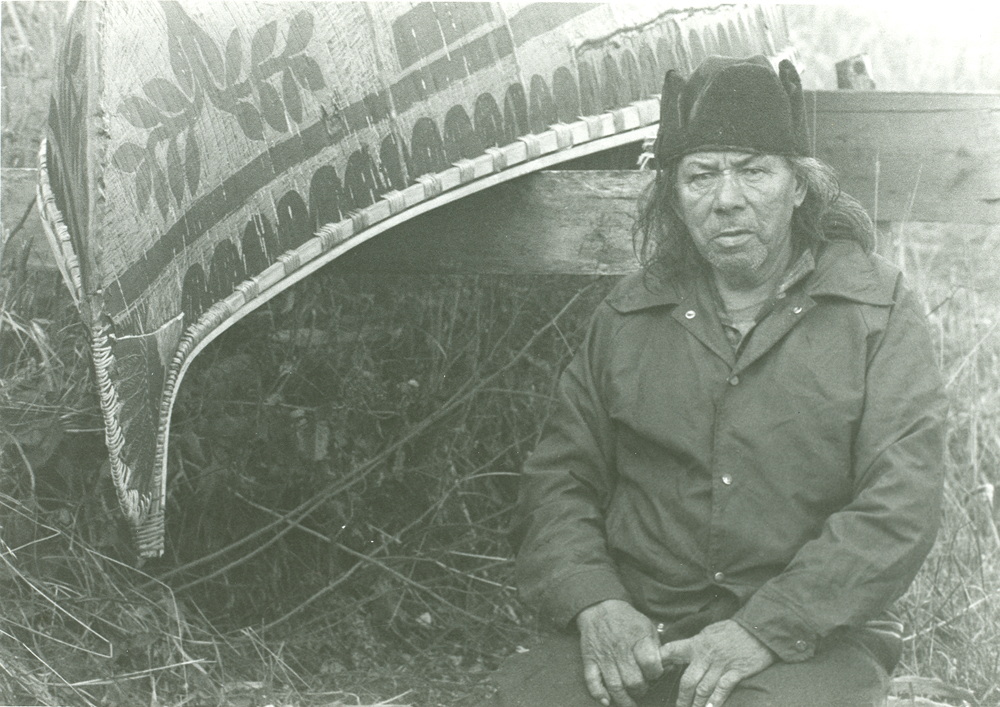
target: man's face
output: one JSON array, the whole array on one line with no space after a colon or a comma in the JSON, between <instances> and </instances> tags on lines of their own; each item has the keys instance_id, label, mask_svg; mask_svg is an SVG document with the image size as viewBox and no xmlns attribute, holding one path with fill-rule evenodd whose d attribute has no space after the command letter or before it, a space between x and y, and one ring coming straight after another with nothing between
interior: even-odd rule
<instances>
[{"instance_id":1,"label":"man's face","mask_svg":"<svg viewBox=\"0 0 1000 707\"><path fill-rule=\"evenodd\" d=\"M781 275L791 253L791 213L805 199L806 187L783 157L731 151L693 153L682 158L678 166L677 195L680 216L687 226L696 248L720 276L731 283L746 286L756 286Z\"/></svg>"}]
</instances>

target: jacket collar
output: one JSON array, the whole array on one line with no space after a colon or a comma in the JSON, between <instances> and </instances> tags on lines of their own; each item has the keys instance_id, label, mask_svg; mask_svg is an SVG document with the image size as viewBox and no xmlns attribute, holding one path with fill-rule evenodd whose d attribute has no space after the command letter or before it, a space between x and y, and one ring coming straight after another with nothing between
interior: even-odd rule
<instances>
[{"instance_id":1,"label":"jacket collar","mask_svg":"<svg viewBox=\"0 0 1000 707\"><path fill-rule=\"evenodd\" d=\"M664 280L650 270L643 269L624 278L608 297L607 301L614 309L623 314L664 305L676 305L684 299L684 286L681 280Z\"/></svg>"},{"instance_id":2,"label":"jacket collar","mask_svg":"<svg viewBox=\"0 0 1000 707\"><path fill-rule=\"evenodd\" d=\"M819 252L815 273L807 280L806 292L813 297L828 296L837 297L875 306L888 306L894 304L899 270L877 254L866 254L854 241L829 241Z\"/></svg>"},{"instance_id":3,"label":"jacket collar","mask_svg":"<svg viewBox=\"0 0 1000 707\"><path fill-rule=\"evenodd\" d=\"M815 270L805 278L804 291L812 297L835 297L870 305L887 306L893 304L899 271L880 256L866 253L854 242L836 240L822 245L816 257ZM688 278L666 281L649 271L644 270L625 278L608 298L608 304L621 313L633 312L653 307L678 304L689 297L694 283Z\"/></svg>"}]
</instances>

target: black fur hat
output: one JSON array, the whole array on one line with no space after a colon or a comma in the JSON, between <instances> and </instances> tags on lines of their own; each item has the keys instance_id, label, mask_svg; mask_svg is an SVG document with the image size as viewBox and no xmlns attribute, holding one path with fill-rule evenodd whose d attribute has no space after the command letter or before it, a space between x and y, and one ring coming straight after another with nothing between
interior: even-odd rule
<instances>
[{"instance_id":1,"label":"black fur hat","mask_svg":"<svg viewBox=\"0 0 1000 707\"><path fill-rule=\"evenodd\" d=\"M806 130L804 97L798 72L789 60L781 60L777 74L766 57L760 55L742 59L717 56L708 56L686 82L674 69L666 72L661 99L660 123L653 152L659 165L665 165L668 160L698 151L737 150L769 154L808 156L809 152Z\"/></svg>"}]
</instances>

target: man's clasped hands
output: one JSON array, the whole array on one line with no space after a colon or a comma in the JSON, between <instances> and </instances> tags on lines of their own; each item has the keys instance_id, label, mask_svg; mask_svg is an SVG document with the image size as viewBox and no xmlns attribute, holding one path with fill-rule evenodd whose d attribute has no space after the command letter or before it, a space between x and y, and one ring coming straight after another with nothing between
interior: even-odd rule
<instances>
[{"instance_id":1,"label":"man's clasped hands","mask_svg":"<svg viewBox=\"0 0 1000 707\"><path fill-rule=\"evenodd\" d=\"M656 624L625 601L611 599L591 606L578 613L576 621L581 637L585 681L590 694L605 706L635 707L635 699L646 693L650 683L662 676L668 666L687 665L680 680L677 707L720 707L740 681L763 670L775 662L776 657L765 645L734 621L726 620L711 624L691 638L660 644Z\"/></svg>"}]
</instances>

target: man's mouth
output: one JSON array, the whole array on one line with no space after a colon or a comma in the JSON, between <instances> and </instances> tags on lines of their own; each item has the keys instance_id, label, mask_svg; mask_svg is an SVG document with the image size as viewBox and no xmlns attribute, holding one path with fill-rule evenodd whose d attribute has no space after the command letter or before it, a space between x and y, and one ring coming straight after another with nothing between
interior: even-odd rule
<instances>
[{"instance_id":1,"label":"man's mouth","mask_svg":"<svg viewBox=\"0 0 1000 707\"><path fill-rule=\"evenodd\" d=\"M747 229L730 229L719 233L713 240L716 245L725 248L737 247L742 245L754 237L754 232Z\"/></svg>"}]
</instances>

